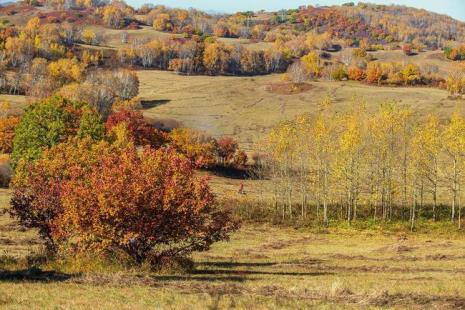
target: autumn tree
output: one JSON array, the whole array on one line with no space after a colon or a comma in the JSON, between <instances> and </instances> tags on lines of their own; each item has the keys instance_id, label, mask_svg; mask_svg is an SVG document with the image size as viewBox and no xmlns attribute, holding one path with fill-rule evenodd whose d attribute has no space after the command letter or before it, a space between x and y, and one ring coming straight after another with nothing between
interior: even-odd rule
<instances>
[{"instance_id":1,"label":"autumn tree","mask_svg":"<svg viewBox=\"0 0 465 310\"><path fill-rule=\"evenodd\" d=\"M426 122L417 129L413 138L412 145L412 155L413 165L417 175L420 180L421 194L424 187L426 192L431 194L433 203L433 210L432 208L433 219L436 219L436 212L438 205L438 197L441 178L440 171L441 165L442 135L439 118L435 115L431 115ZM421 205L423 204L423 197L420 197Z\"/></svg>"},{"instance_id":2,"label":"autumn tree","mask_svg":"<svg viewBox=\"0 0 465 310\"><path fill-rule=\"evenodd\" d=\"M87 44L91 45L95 43L96 41L97 36L96 36L95 32L89 29L84 29L81 35L83 41Z\"/></svg>"},{"instance_id":3,"label":"autumn tree","mask_svg":"<svg viewBox=\"0 0 465 310\"><path fill-rule=\"evenodd\" d=\"M413 64L408 64L401 72L405 85L412 85L418 83L421 79L421 73L419 67Z\"/></svg>"},{"instance_id":4,"label":"autumn tree","mask_svg":"<svg viewBox=\"0 0 465 310\"><path fill-rule=\"evenodd\" d=\"M344 116L341 122L342 129L339 135L339 139L336 149L338 153L335 162L334 174L339 181L340 187L343 191L343 196L345 197L347 206L347 221L350 222L357 219L357 211L362 190L363 178L365 171L365 153L367 145L365 140L366 120L364 106L360 107L354 104L351 112Z\"/></svg>"},{"instance_id":5,"label":"autumn tree","mask_svg":"<svg viewBox=\"0 0 465 310\"><path fill-rule=\"evenodd\" d=\"M143 116L141 112L123 109L117 112L112 113L108 118L105 125L106 127L107 133L111 134L115 126L121 123L126 123L130 139L138 146L142 146L149 145L153 147L160 147L164 142L165 138L164 134L147 123Z\"/></svg>"},{"instance_id":6,"label":"autumn tree","mask_svg":"<svg viewBox=\"0 0 465 310\"><path fill-rule=\"evenodd\" d=\"M221 159L221 161L223 164L231 161L234 157L234 156L238 149L238 143L233 138L229 137L223 137L217 140L217 147L218 155Z\"/></svg>"},{"instance_id":7,"label":"autumn tree","mask_svg":"<svg viewBox=\"0 0 465 310\"><path fill-rule=\"evenodd\" d=\"M376 84L375 83L379 86L381 85L381 82L384 77L382 67L378 62L370 62L368 65L367 69L366 78L368 83L372 84Z\"/></svg>"},{"instance_id":8,"label":"autumn tree","mask_svg":"<svg viewBox=\"0 0 465 310\"><path fill-rule=\"evenodd\" d=\"M67 84L73 82L80 81L83 75L85 69L83 65L76 61L68 59L60 59L56 61L49 63L47 68L50 76L52 78L60 85Z\"/></svg>"},{"instance_id":9,"label":"autumn tree","mask_svg":"<svg viewBox=\"0 0 465 310\"><path fill-rule=\"evenodd\" d=\"M444 129L442 137L443 145L447 159L447 163L446 167L447 175L448 187L452 194L451 215L451 219L453 222L456 218L457 207L459 209L459 215L461 209L459 203L459 199L462 188L464 175L465 142L465 120L460 114L454 113L451 117L449 124ZM460 218L459 220L459 226L460 224Z\"/></svg>"},{"instance_id":10,"label":"autumn tree","mask_svg":"<svg viewBox=\"0 0 465 310\"><path fill-rule=\"evenodd\" d=\"M15 130L15 137L13 143L13 149L11 157L12 164L14 168L22 159L26 162L39 158L41 153L46 149L64 141L71 136L78 135L85 136L86 132L91 133L95 133L95 129L88 128L94 128L101 122L99 117L90 118L87 116L83 119L83 114L88 115L94 113L86 104L70 101L58 96L55 96L43 101L32 104L27 108L25 113ZM81 123L81 119L86 121Z\"/></svg>"},{"instance_id":11,"label":"autumn tree","mask_svg":"<svg viewBox=\"0 0 465 310\"><path fill-rule=\"evenodd\" d=\"M204 53L203 59L203 63L206 69L207 73L212 75L217 74L223 74L228 71L229 63L229 52L222 43L211 43L206 46Z\"/></svg>"},{"instance_id":12,"label":"autumn tree","mask_svg":"<svg viewBox=\"0 0 465 310\"><path fill-rule=\"evenodd\" d=\"M171 18L169 14L163 13L165 14L159 14L155 19L153 22L153 25L154 29L161 31L170 31L173 29L173 25L171 22Z\"/></svg>"},{"instance_id":13,"label":"autumn tree","mask_svg":"<svg viewBox=\"0 0 465 310\"><path fill-rule=\"evenodd\" d=\"M301 61L303 65L306 70L309 77L313 78L317 78L320 76L321 72L320 58L319 57L316 53L317 52L311 52L301 58Z\"/></svg>"},{"instance_id":14,"label":"autumn tree","mask_svg":"<svg viewBox=\"0 0 465 310\"><path fill-rule=\"evenodd\" d=\"M92 143L88 140L73 140L67 143L57 145L44 153L40 159L30 164L28 169L15 180L11 212L25 227L38 228L41 236L46 240L50 250L69 255L90 253L94 256L120 250L124 251L138 263L142 263L150 256L156 259L167 257L188 255L193 251L206 251L213 242L227 239L229 234L238 227L229 212L215 207L213 195L210 190L207 181L196 176L189 160L179 155L172 149L155 150L147 148L140 152L132 145L110 145L106 142Z\"/></svg>"},{"instance_id":15,"label":"autumn tree","mask_svg":"<svg viewBox=\"0 0 465 310\"><path fill-rule=\"evenodd\" d=\"M15 135L15 130L20 121L20 118L11 116L12 117L1 118L0 121L0 152L3 153L11 153L13 149L13 143Z\"/></svg>"},{"instance_id":16,"label":"autumn tree","mask_svg":"<svg viewBox=\"0 0 465 310\"><path fill-rule=\"evenodd\" d=\"M124 12L119 7L112 5L108 5L104 7L103 12L103 20L105 24L109 27L118 29L123 27L125 22L124 19Z\"/></svg>"},{"instance_id":17,"label":"autumn tree","mask_svg":"<svg viewBox=\"0 0 465 310\"><path fill-rule=\"evenodd\" d=\"M171 131L169 135L169 142L176 150L191 160L193 164L199 167L207 167L213 164L215 160L215 140L206 134L205 133L186 128L176 128Z\"/></svg>"},{"instance_id":18,"label":"autumn tree","mask_svg":"<svg viewBox=\"0 0 465 310\"><path fill-rule=\"evenodd\" d=\"M460 95L465 93L465 70L461 69L457 69L450 71L446 80L446 85L447 89L451 95Z\"/></svg>"},{"instance_id":19,"label":"autumn tree","mask_svg":"<svg viewBox=\"0 0 465 310\"><path fill-rule=\"evenodd\" d=\"M328 209L332 198L331 191L331 178L333 177L335 156L333 152L335 140L336 128L333 116L326 111L322 111L318 116L312 128L313 143L313 147L310 153L311 159L315 165L315 178L311 181L315 184L318 197L318 205L322 205L323 209L323 221L325 226L329 226L329 220Z\"/></svg>"}]
</instances>

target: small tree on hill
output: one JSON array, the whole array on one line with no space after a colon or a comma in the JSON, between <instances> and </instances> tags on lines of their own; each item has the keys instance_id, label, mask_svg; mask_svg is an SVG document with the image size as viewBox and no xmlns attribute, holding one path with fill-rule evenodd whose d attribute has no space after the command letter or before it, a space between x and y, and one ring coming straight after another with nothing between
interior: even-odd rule
<instances>
[{"instance_id":1,"label":"small tree on hill","mask_svg":"<svg viewBox=\"0 0 465 310\"><path fill-rule=\"evenodd\" d=\"M131 139L135 144L141 146L146 145L150 145L154 147L160 147L164 143L165 139L164 134L147 123L144 118L141 112L128 110L123 109L123 110L113 113L108 118L105 126L108 133L112 134L111 133L114 127L119 124L125 122Z\"/></svg>"},{"instance_id":2,"label":"small tree on hill","mask_svg":"<svg viewBox=\"0 0 465 310\"><path fill-rule=\"evenodd\" d=\"M92 136L96 137L100 120L93 110L85 104L67 100L61 97L55 96L43 101L33 104L27 108L25 113L15 131L14 145L11 158L13 168L21 160L29 161L37 159L44 150L61 142L66 141L68 137L75 136L79 132L82 137L88 133ZM85 121L81 123L82 114L86 115L84 119Z\"/></svg>"}]
</instances>

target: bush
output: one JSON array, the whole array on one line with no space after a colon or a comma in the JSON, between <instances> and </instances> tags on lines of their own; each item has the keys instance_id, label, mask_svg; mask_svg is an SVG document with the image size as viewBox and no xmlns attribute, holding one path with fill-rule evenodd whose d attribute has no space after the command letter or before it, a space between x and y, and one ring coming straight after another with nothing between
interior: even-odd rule
<instances>
[{"instance_id":1,"label":"bush","mask_svg":"<svg viewBox=\"0 0 465 310\"><path fill-rule=\"evenodd\" d=\"M30 105L16 128L11 161L14 169L20 160L30 161L38 158L43 151L45 149L67 140L69 137L77 135L84 136L87 134L95 135L101 122L99 118L92 109L85 104L68 100L58 96L55 96L43 101ZM81 117L86 114L85 121L81 123Z\"/></svg>"},{"instance_id":2,"label":"bush","mask_svg":"<svg viewBox=\"0 0 465 310\"><path fill-rule=\"evenodd\" d=\"M411 45L409 44L404 44L402 47L402 51L403 51L405 55L409 56L413 54L413 50Z\"/></svg>"},{"instance_id":3,"label":"bush","mask_svg":"<svg viewBox=\"0 0 465 310\"><path fill-rule=\"evenodd\" d=\"M348 74L346 70L343 66L338 66L332 71L331 76L332 79L338 81L346 80L348 78Z\"/></svg>"},{"instance_id":4,"label":"bush","mask_svg":"<svg viewBox=\"0 0 465 310\"><path fill-rule=\"evenodd\" d=\"M19 123L21 118L17 117L6 117L8 118L4 118L0 119L0 152L3 153L11 153L13 148L13 142L15 135L15 129Z\"/></svg>"},{"instance_id":5,"label":"bush","mask_svg":"<svg viewBox=\"0 0 465 310\"><path fill-rule=\"evenodd\" d=\"M208 167L215 163L216 154L215 153L216 143L214 139L207 135L201 132L186 128L176 128L170 133L169 138L172 146L179 152L185 155L196 167Z\"/></svg>"},{"instance_id":6,"label":"bush","mask_svg":"<svg viewBox=\"0 0 465 310\"><path fill-rule=\"evenodd\" d=\"M8 188L12 177L12 170L10 166L9 160L9 156L7 155L1 155L0 158L0 187L4 188Z\"/></svg>"},{"instance_id":7,"label":"bush","mask_svg":"<svg viewBox=\"0 0 465 310\"><path fill-rule=\"evenodd\" d=\"M348 68L348 76L349 80L360 81L364 80L366 77L366 75L364 71L358 67L354 66Z\"/></svg>"},{"instance_id":8,"label":"bush","mask_svg":"<svg viewBox=\"0 0 465 310\"><path fill-rule=\"evenodd\" d=\"M44 153L41 159L29 164L25 172L15 178L11 212L25 227L36 228L52 250L65 254L125 252L137 262L142 263L148 258L156 258L184 256L194 251L207 250L212 243L228 238L229 233L238 228L238 223L231 219L230 212L215 207L215 202L206 179L196 177L191 162L170 148L155 150L146 147L141 153L131 144L122 147L102 142L93 145L89 139L61 144Z\"/></svg>"},{"instance_id":9,"label":"bush","mask_svg":"<svg viewBox=\"0 0 465 310\"><path fill-rule=\"evenodd\" d=\"M366 50L361 48L358 48L353 50L353 56L356 57L361 58L365 58L367 56L367 52Z\"/></svg>"},{"instance_id":10,"label":"bush","mask_svg":"<svg viewBox=\"0 0 465 310\"><path fill-rule=\"evenodd\" d=\"M130 134L130 138L136 145L140 146L149 145L155 147L159 147L165 142L165 138L164 134L147 123L144 118L141 112L123 109L119 111L112 113L107 120L106 124L106 128L107 132L111 134L112 131L115 126L125 121L128 130Z\"/></svg>"},{"instance_id":11,"label":"bush","mask_svg":"<svg viewBox=\"0 0 465 310\"><path fill-rule=\"evenodd\" d=\"M229 137L221 137L217 142L217 149L218 155L220 158L223 164L229 162L233 159L235 154L238 149L238 143L233 138Z\"/></svg>"}]
</instances>

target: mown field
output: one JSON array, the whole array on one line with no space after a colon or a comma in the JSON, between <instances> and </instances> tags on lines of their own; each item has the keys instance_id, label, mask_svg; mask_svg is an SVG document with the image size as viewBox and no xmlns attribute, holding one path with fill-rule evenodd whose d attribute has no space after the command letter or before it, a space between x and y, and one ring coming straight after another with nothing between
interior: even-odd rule
<instances>
[{"instance_id":1,"label":"mown field","mask_svg":"<svg viewBox=\"0 0 465 310\"><path fill-rule=\"evenodd\" d=\"M132 270L113 272L79 272L68 270L52 270L39 264L15 263L38 251L40 242L34 232L22 230L4 214L0 219L0 308L5 309L211 309L274 309L315 307L328 309L347 308L416 308L456 309L465 307L465 267L464 243L459 235L434 233L430 235L426 233L409 234L392 232L383 234L375 230L360 231L344 229L317 232L309 230L246 224L229 241L216 244L209 252L194 254L195 269L188 273L154 273ZM9 192L4 190L1 194L1 210L6 209Z\"/></svg>"}]
</instances>

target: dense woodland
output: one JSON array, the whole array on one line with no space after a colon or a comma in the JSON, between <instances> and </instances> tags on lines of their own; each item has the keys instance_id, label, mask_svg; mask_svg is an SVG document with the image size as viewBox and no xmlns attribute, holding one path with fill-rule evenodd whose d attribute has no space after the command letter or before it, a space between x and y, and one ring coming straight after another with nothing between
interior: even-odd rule
<instances>
[{"instance_id":1,"label":"dense woodland","mask_svg":"<svg viewBox=\"0 0 465 310\"><path fill-rule=\"evenodd\" d=\"M32 103L23 111L17 111L7 102L0 104L0 151L9 155L1 171L3 185L12 189L10 214L26 227L38 229L49 251L55 255L84 255L89 252L126 255L138 263L188 255L193 251L207 250L212 243L226 239L240 225L228 202L220 204L211 191L207 178L198 177L198 170L230 169L273 184L272 202L258 201L257 212L263 221L269 211L276 218L305 221L311 217L327 227L334 220L408 221L413 231L418 218L434 221L450 220L461 229L462 215L461 198L465 180L465 119L458 112L445 121L436 116L419 116L407 107L385 103L377 114L368 114L362 101L355 99L350 113L336 113L330 98L320 104L320 111L313 115L303 115L277 126L259 146L261 152L249 157L232 137L213 138L206 133L182 127L163 132L151 125L140 111L138 70L153 68L188 75L256 75L280 73L283 82L297 85L322 79L332 81L354 81L375 86L426 86L447 89L454 99L465 93L465 46L465 24L445 16L406 7L348 3L332 7L305 7L277 12L241 12L229 15L212 15L192 9L187 10L148 5L135 9L120 1L30 1L0 7L0 93L26 95ZM434 50L443 50L442 58L455 66L445 76L434 66L421 67L412 63L383 62L376 59L372 51L398 50L407 56ZM119 46L106 46L104 30L118 30ZM133 32L148 30L170 35L156 38L132 38ZM253 49L226 39L242 38L266 47Z\"/></svg>"}]
</instances>

